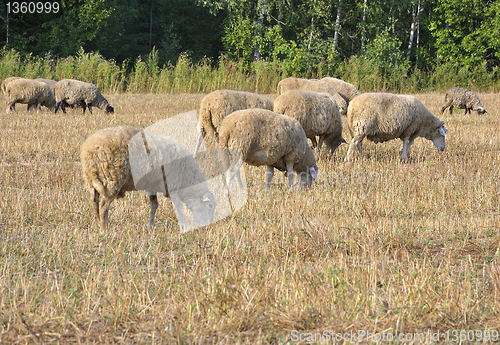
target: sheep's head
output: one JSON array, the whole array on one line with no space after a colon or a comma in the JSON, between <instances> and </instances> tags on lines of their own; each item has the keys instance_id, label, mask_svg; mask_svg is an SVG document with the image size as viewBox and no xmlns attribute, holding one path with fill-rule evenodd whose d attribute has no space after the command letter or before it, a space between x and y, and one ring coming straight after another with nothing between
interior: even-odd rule
<instances>
[{"instance_id":1,"label":"sheep's head","mask_svg":"<svg viewBox=\"0 0 500 345\"><path fill-rule=\"evenodd\" d=\"M114 107L108 104L106 107L105 112L106 113L114 113Z\"/></svg>"},{"instance_id":2,"label":"sheep's head","mask_svg":"<svg viewBox=\"0 0 500 345\"><path fill-rule=\"evenodd\" d=\"M318 175L318 167L315 163L314 165L310 166L307 167L306 171L304 171L298 174L299 179L299 183L302 188L312 186Z\"/></svg>"},{"instance_id":3,"label":"sheep's head","mask_svg":"<svg viewBox=\"0 0 500 345\"><path fill-rule=\"evenodd\" d=\"M214 217L215 209L217 205L217 201L214 194L207 190L202 197L192 202L187 203L188 208L190 209L193 215L195 222L198 227L204 226L212 223Z\"/></svg>"},{"instance_id":4,"label":"sheep's head","mask_svg":"<svg viewBox=\"0 0 500 345\"><path fill-rule=\"evenodd\" d=\"M480 115L487 113L487 112L484 108L483 106L477 106L475 110L476 110L477 114Z\"/></svg>"},{"instance_id":5,"label":"sheep's head","mask_svg":"<svg viewBox=\"0 0 500 345\"><path fill-rule=\"evenodd\" d=\"M447 134L447 130L444 126L444 122L440 121L440 125L431 133L431 137L429 139L433 142L435 146L439 151L443 151L445 148L445 138Z\"/></svg>"}]
</instances>

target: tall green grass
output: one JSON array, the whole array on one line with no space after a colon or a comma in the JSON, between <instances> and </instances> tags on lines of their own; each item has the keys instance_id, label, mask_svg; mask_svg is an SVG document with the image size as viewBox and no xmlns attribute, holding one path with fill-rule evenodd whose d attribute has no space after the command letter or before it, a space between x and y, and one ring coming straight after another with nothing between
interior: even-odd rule
<instances>
[{"instance_id":1,"label":"tall green grass","mask_svg":"<svg viewBox=\"0 0 500 345\"><path fill-rule=\"evenodd\" d=\"M287 61L268 61L264 60L248 63L242 60L234 61L222 56L216 61L206 58L194 63L186 53L181 54L175 64L159 65L158 53L154 48L148 56L138 58L134 61L127 60L120 64L112 60L106 59L98 53L80 50L77 55L64 58L55 58L49 54L42 57L29 55L21 56L17 51L2 49L0 53L0 79L15 76L30 78L40 77L57 80L68 78L92 82L105 93L207 93L217 89L231 89L263 93L274 93L279 80L287 77ZM402 65L398 65L391 69L382 71L380 64L362 57L354 56L348 60L339 63L335 69L329 68L330 76L340 78L354 84L361 92L378 91L385 91L398 93L443 90L453 86L459 86L481 91L500 91L499 67L487 68L486 63L476 66L460 66L450 63L435 66L432 70L424 71L417 69L411 70ZM319 78L324 76L325 72L320 66L311 74ZM307 75L294 75L298 77L310 77L311 73Z\"/></svg>"}]
</instances>

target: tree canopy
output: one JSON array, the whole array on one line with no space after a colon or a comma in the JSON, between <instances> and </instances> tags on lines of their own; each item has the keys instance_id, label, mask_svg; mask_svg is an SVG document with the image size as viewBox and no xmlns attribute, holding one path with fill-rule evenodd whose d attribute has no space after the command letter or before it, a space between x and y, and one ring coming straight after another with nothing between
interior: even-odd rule
<instances>
[{"instance_id":1,"label":"tree canopy","mask_svg":"<svg viewBox=\"0 0 500 345\"><path fill-rule=\"evenodd\" d=\"M305 76L338 68L348 60L368 61L380 67L382 73L416 69L429 72L441 64L449 64L458 69L481 65L491 73L497 73L500 60L500 2L489 0L247 0L61 0L59 13L8 13L5 4L1 10L1 44L22 53L43 56L47 54L62 58L77 54L79 50L99 52L103 57L120 62L145 56L156 49L160 63L175 63L182 52L186 53L194 62L206 57L216 62L222 54L231 59L250 62L256 60L281 61L287 73Z\"/></svg>"}]
</instances>

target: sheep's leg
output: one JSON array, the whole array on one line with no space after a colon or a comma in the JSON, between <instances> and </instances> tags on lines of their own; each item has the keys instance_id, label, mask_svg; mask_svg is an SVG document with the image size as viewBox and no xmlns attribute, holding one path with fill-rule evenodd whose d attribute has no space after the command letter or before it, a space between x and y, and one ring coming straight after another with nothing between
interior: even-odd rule
<instances>
[{"instance_id":1,"label":"sheep's leg","mask_svg":"<svg viewBox=\"0 0 500 345\"><path fill-rule=\"evenodd\" d=\"M452 104L449 108L449 113L451 116L453 112L453 108L454 108Z\"/></svg>"},{"instance_id":2,"label":"sheep's leg","mask_svg":"<svg viewBox=\"0 0 500 345\"><path fill-rule=\"evenodd\" d=\"M87 106L88 109L90 114L92 114L92 107L91 103L88 103Z\"/></svg>"},{"instance_id":3,"label":"sheep's leg","mask_svg":"<svg viewBox=\"0 0 500 345\"><path fill-rule=\"evenodd\" d=\"M266 181L265 190L267 190L271 185L274 174L274 167L272 166L267 166L266 177Z\"/></svg>"},{"instance_id":4,"label":"sheep's leg","mask_svg":"<svg viewBox=\"0 0 500 345\"><path fill-rule=\"evenodd\" d=\"M362 156L363 156L362 143L363 137L359 137L355 136L352 140L347 153L345 161L348 162L352 160L352 157L354 153L354 149L356 148L360 154Z\"/></svg>"},{"instance_id":5,"label":"sheep's leg","mask_svg":"<svg viewBox=\"0 0 500 345\"><path fill-rule=\"evenodd\" d=\"M103 197L99 204L99 211L100 223L101 231L107 231L108 229L108 217L109 209L111 202L111 200L107 200L109 199Z\"/></svg>"},{"instance_id":6,"label":"sheep's leg","mask_svg":"<svg viewBox=\"0 0 500 345\"><path fill-rule=\"evenodd\" d=\"M407 152L409 147L408 145L409 141L409 137L405 137L403 140L403 146L400 152L401 154L401 160L406 161L407 159Z\"/></svg>"},{"instance_id":7,"label":"sheep's leg","mask_svg":"<svg viewBox=\"0 0 500 345\"><path fill-rule=\"evenodd\" d=\"M287 174L288 176L290 189L293 189L293 184L294 180L293 173L293 162L286 162L287 170Z\"/></svg>"},{"instance_id":8,"label":"sheep's leg","mask_svg":"<svg viewBox=\"0 0 500 345\"><path fill-rule=\"evenodd\" d=\"M99 193L94 189L92 193L90 198L95 214L98 219L100 218L99 207Z\"/></svg>"},{"instance_id":9,"label":"sheep's leg","mask_svg":"<svg viewBox=\"0 0 500 345\"><path fill-rule=\"evenodd\" d=\"M15 103L9 103L6 110L7 115L9 113L11 109L15 111L13 112L18 112L15 109Z\"/></svg>"},{"instance_id":10,"label":"sheep's leg","mask_svg":"<svg viewBox=\"0 0 500 345\"><path fill-rule=\"evenodd\" d=\"M40 113L41 108L41 104L39 102L37 105L37 113Z\"/></svg>"},{"instance_id":11,"label":"sheep's leg","mask_svg":"<svg viewBox=\"0 0 500 345\"><path fill-rule=\"evenodd\" d=\"M317 147L318 145L317 140L316 142L316 137L314 136L308 139L312 140L311 141L312 146L311 146L313 149Z\"/></svg>"},{"instance_id":12,"label":"sheep's leg","mask_svg":"<svg viewBox=\"0 0 500 345\"><path fill-rule=\"evenodd\" d=\"M318 147L318 151L321 151L321 148L324 142L324 138L323 136L319 136Z\"/></svg>"},{"instance_id":13,"label":"sheep's leg","mask_svg":"<svg viewBox=\"0 0 500 345\"><path fill-rule=\"evenodd\" d=\"M158 207L158 201L156 193L155 195L151 195L149 196L150 206L150 216L148 225L148 229L150 229L154 228L154 224L155 214Z\"/></svg>"}]
</instances>

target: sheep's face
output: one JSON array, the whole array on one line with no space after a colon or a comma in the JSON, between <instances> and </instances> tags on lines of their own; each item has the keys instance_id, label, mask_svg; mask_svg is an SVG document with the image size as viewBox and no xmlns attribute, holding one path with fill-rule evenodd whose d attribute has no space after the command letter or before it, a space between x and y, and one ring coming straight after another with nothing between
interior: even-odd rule
<instances>
[{"instance_id":1,"label":"sheep's face","mask_svg":"<svg viewBox=\"0 0 500 345\"><path fill-rule=\"evenodd\" d=\"M487 113L487 111L483 108L485 107L480 106L475 109L478 115L481 115Z\"/></svg>"},{"instance_id":2,"label":"sheep's face","mask_svg":"<svg viewBox=\"0 0 500 345\"><path fill-rule=\"evenodd\" d=\"M212 223L214 216L215 209L217 205L217 202L214 194L207 190L202 197L189 207L194 217L195 222L198 227L204 226Z\"/></svg>"},{"instance_id":3,"label":"sheep's face","mask_svg":"<svg viewBox=\"0 0 500 345\"><path fill-rule=\"evenodd\" d=\"M105 112L106 113L114 113L114 107L108 104L106 107Z\"/></svg>"},{"instance_id":4,"label":"sheep's face","mask_svg":"<svg viewBox=\"0 0 500 345\"><path fill-rule=\"evenodd\" d=\"M445 138L447 134L447 131L443 125L442 125L434 131L433 136L431 139L435 146L439 151L443 151L445 148Z\"/></svg>"},{"instance_id":5,"label":"sheep's face","mask_svg":"<svg viewBox=\"0 0 500 345\"><path fill-rule=\"evenodd\" d=\"M299 174L299 183L302 188L307 187L311 187L318 175L318 168L316 164L312 166L310 166L303 172Z\"/></svg>"}]
</instances>

